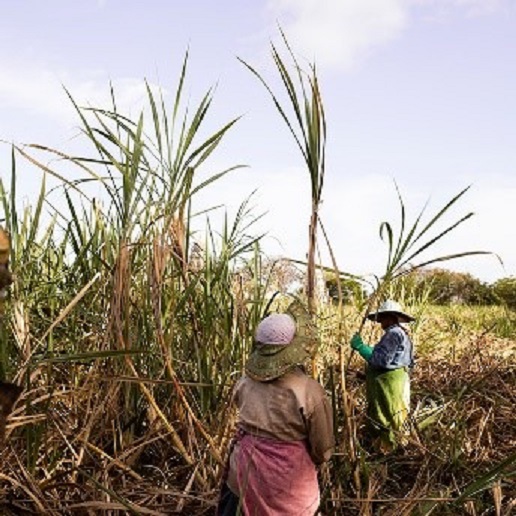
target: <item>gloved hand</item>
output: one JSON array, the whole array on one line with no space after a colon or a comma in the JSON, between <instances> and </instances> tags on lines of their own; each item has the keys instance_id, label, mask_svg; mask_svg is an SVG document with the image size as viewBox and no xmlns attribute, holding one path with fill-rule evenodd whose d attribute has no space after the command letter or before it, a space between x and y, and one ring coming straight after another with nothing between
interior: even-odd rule
<instances>
[{"instance_id":1,"label":"gloved hand","mask_svg":"<svg viewBox=\"0 0 516 516\"><path fill-rule=\"evenodd\" d=\"M351 339L350 344L352 349L357 350L365 344L362 339L360 335L361 334L355 333Z\"/></svg>"},{"instance_id":2,"label":"gloved hand","mask_svg":"<svg viewBox=\"0 0 516 516\"><path fill-rule=\"evenodd\" d=\"M373 353L373 348L364 343L360 335L356 333L353 336L350 342L351 347L359 353L365 360L369 360Z\"/></svg>"}]
</instances>

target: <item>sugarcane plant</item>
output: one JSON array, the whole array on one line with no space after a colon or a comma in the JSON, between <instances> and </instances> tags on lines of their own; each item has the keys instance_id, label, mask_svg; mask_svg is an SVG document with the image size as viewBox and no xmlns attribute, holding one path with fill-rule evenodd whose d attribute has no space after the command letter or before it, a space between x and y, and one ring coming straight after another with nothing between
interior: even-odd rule
<instances>
[{"instance_id":1,"label":"sugarcane plant","mask_svg":"<svg viewBox=\"0 0 516 516\"><path fill-rule=\"evenodd\" d=\"M428 222L422 222L428 202L420 210L413 223L408 222L407 217L405 203L397 184L395 183L400 215L398 235L393 225L388 220L381 223L379 229L379 235L382 240L387 243L387 259L384 273L375 277L375 287L368 299L366 309L357 333L362 331L367 315L375 304L379 302L392 283L403 277L427 266L452 260L467 257L483 255L493 255L492 252L481 250L460 251L449 254L430 257L425 257L435 244L439 242L473 216L475 212L469 212L461 216L452 223L446 223L443 229L440 225L448 213L470 188L470 185L455 195L448 201L434 214L430 216Z\"/></svg>"},{"instance_id":2,"label":"sugarcane plant","mask_svg":"<svg viewBox=\"0 0 516 516\"><path fill-rule=\"evenodd\" d=\"M309 313L314 314L315 310L315 284L317 236L317 230L319 222L319 211L322 198L325 170L326 124L325 113L315 64L310 64L308 73L302 69L284 33L280 27L280 32L282 40L293 65L294 73L289 73L287 65L274 43L271 43L271 54L288 98L284 103L264 78L255 68L242 59L239 60L259 79L270 95L275 106L293 138L297 147L301 153L310 180L311 202L311 209L308 236L307 269L307 281L306 290Z\"/></svg>"},{"instance_id":3,"label":"sugarcane plant","mask_svg":"<svg viewBox=\"0 0 516 516\"><path fill-rule=\"evenodd\" d=\"M14 146L14 152L58 182L58 187L47 193L44 180L35 211L27 207L19 224L16 197L16 179L14 154L11 186L0 190L4 213L22 264L16 313L9 313L17 330L14 362L17 376L27 381L27 407L40 410L31 393L43 387L49 390L48 407L57 402L51 393L60 383L55 371L68 366L66 380L87 392L94 380L101 381L84 404L70 403L74 413L82 413L83 434L72 450L79 473L92 445L101 448L100 441L120 443L122 434L126 444L162 427L174 452L191 470L192 482L205 488L215 480L228 419L218 420L216 408L229 389L235 364L241 364L250 344L256 307L264 306L261 290L234 296L237 267L259 253L259 236L252 236L254 219L246 200L233 221L226 217L221 231L214 230L208 221L204 242L197 237L198 251L194 261L192 220L204 214L193 211L196 194L241 165L212 171L208 160L238 119L234 118L207 137L202 137L214 95L211 89L192 110L184 107L187 54L170 108L164 93L146 84L147 106L135 120L119 111L113 88L111 108L82 107L68 94L82 124L82 133L93 146L94 156L75 156L41 145ZM37 475L39 450L52 430L52 411L45 410L46 420L40 419L27 430L29 473ZM56 475L70 450L46 456L56 462L44 466ZM46 230L39 226L44 207L52 213ZM199 447L189 446L191 431L198 432ZM83 362L92 365L88 375L81 374ZM113 418L113 437L109 436L111 424L102 418ZM80 395L72 388L69 399ZM59 204L51 194L59 194ZM69 179L74 171L79 178Z\"/></svg>"}]
</instances>

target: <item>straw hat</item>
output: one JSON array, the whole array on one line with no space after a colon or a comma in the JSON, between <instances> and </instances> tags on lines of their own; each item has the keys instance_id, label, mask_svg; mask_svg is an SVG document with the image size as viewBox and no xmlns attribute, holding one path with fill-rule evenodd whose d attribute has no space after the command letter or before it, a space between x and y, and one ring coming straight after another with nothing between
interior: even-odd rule
<instances>
[{"instance_id":1,"label":"straw hat","mask_svg":"<svg viewBox=\"0 0 516 516\"><path fill-rule=\"evenodd\" d=\"M278 378L290 370L305 363L312 353L317 339L315 328L312 324L308 313L298 301L294 301L288 308L286 313L269 315L259 323L255 333L255 345L247 361L245 368L246 374L254 380L263 381L268 381Z\"/></svg>"},{"instance_id":2,"label":"straw hat","mask_svg":"<svg viewBox=\"0 0 516 516\"><path fill-rule=\"evenodd\" d=\"M397 316L401 322L411 322L416 319L403 311L400 304L393 300L387 300L382 303L376 312L369 313L367 316L367 319L373 321L378 321L379 317L383 314L393 314Z\"/></svg>"}]
</instances>

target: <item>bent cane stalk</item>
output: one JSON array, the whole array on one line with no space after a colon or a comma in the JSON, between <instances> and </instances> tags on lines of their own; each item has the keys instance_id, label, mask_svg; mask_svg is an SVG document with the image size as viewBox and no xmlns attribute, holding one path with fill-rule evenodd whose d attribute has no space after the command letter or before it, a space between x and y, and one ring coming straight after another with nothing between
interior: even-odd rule
<instances>
[{"instance_id":1,"label":"bent cane stalk","mask_svg":"<svg viewBox=\"0 0 516 516\"><path fill-rule=\"evenodd\" d=\"M386 268L382 277L378 280L377 287L368 300L367 307L357 332L361 333L366 320L373 307L382 297L385 291L393 281L405 275L432 264L447 261L458 258L482 255L492 255L492 252L484 251L465 251L436 257L424 260L416 264L412 264L413 260L425 253L444 237L475 215L472 211L442 229L437 230L437 234L432 235L432 230L435 230L447 213L461 198L469 190L470 186L466 187L453 197L440 209L430 219L420 230L420 227L427 203L420 211L410 229L406 232L407 225L405 204L397 184L395 184L400 210L400 225L399 234L396 236L392 225L388 222L382 222L379 229L379 235L382 240L387 239L388 249ZM352 350L348 359L348 369L355 351Z\"/></svg>"},{"instance_id":2,"label":"bent cane stalk","mask_svg":"<svg viewBox=\"0 0 516 516\"><path fill-rule=\"evenodd\" d=\"M359 497L361 493L361 487L360 466L357 453L357 440L356 425L353 418L353 399L347 387L347 380L346 382L347 371L344 365L345 361L344 356L344 346L340 344L339 355L339 365L343 403L343 408L347 434L347 441L352 471L354 486ZM335 255L324 226L319 218L319 223L328 248L336 277L339 277L339 270ZM339 280L337 281L338 299L339 300L338 309L339 317L342 317L342 288Z\"/></svg>"}]
</instances>

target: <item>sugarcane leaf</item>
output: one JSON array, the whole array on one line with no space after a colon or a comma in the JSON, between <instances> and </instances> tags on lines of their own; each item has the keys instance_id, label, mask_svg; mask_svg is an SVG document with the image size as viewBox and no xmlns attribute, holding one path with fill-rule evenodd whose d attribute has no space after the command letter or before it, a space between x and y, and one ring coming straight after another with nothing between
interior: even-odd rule
<instances>
[{"instance_id":1,"label":"sugarcane leaf","mask_svg":"<svg viewBox=\"0 0 516 516\"><path fill-rule=\"evenodd\" d=\"M476 478L476 479L465 488L461 495L456 498L453 503L456 505L461 503L468 498L491 487L496 480L503 477L504 473L508 468L516 463L516 453L512 453L511 455L497 464L485 473Z\"/></svg>"},{"instance_id":2,"label":"sugarcane leaf","mask_svg":"<svg viewBox=\"0 0 516 516\"><path fill-rule=\"evenodd\" d=\"M394 241L394 236L391 224L385 221L380 224L379 231L379 235L382 240L386 239L385 238L384 234L386 234L387 241L388 247L388 257L386 270L389 271L392 266L392 260Z\"/></svg>"},{"instance_id":3,"label":"sugarcane leaf","mask_svg":"<svg viewBox=\"0 0 516 516\"><path fill-rule=\"evenodd\" d=\"M401 268L412 260L421 253L429 248L438 241L442 238L460 225L464 222L471 218L475 213L471 212L461 218L453 224L444 230L424 244L402 261L396 268Z\"/></svg>"},{"instance_id":4,"label":"sugarcane leaf","mask_svg":"<svg viewBox=\"0 0 516 516\"><path fill-rule=\"evenodd\" d=\"M403 276L418 269L437 263L443 262L455 259L473 256L482 256L488 255L498 257L495 253L487 251L467 251L463 252L455 253L438 257L427 260L416 265L413 265L405 269L401 269L397 271L394 277L398 277ZM501 261L500 257L497 258Z\"/></svg>"},{"instance_id":5,"label":"sugarcane leaf","mask_svg":"<svg viewBox=\"0 0 516 516\"><path fill-rule=\"evenodd\" d=\"M308 163L308 157L306 156L306 152L291 122L278 99L272 90L260 74L250 65L242 59L238 58L238 60L252 72L256 76L266 89L269 93L272 99L275 106L286 124L303 156L304 160Z\"/></svg>"},{"instance_id":6,"label":"sugarcane leaf","mask_svg":"<svg viewBox=\"0 0 516 516\"><path fill-rule=\"evenodd\" d=\"M431 229L438 220L471 188L471 185L465 188L456 195L447 203L445 205L427 224L418 234L414 241L418 241L427 231Z\"/></svg>"}]
</instances>

